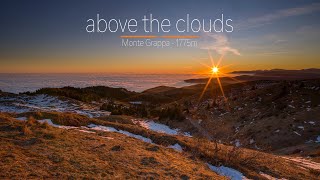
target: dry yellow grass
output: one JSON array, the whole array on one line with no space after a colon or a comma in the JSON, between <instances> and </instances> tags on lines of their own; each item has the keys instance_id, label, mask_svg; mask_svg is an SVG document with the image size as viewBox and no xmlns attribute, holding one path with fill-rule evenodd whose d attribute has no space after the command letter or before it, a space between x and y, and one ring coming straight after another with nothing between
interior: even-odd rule
<instances>
[{"instance_id":1,"label":"dry yellow grass","mask_svg":"<svg viewBox=\"0 0 320 180\"><path fill-rule=\"evenodd\" d=\"M96 119L84 118L84 122L99 124L116 128L147 137L151 139L156 144L164 146L172 145L178 143L184 148L184 154L174 153L176 154L170 156L176 156L180 158L193 159L202 164L206 162L217 165L225 165L236 169L243 173L246 177L256 179L264 179L259 173L260 171L278 178L283 177L289 179L317 179L318 174L310 171L310 170L301 168L296 165L289 162L284 159L274 155L253 150L241 148L235 148L231 146L227 146L222 144L216 144L204 139L191 138L180 136L173 136L157 133L140 127L136 125L122 124ZM129 138L125 138L128 146L136 148L136 144L142 143L142 142ZM56 115L52 117L51 113L47 113L43 118L54 117L61 119L66 116L62 113L52 113ZM100 135L107 135L111 133L103 133L99 132ZM112 136L120 136L120 135L112 133ZM69 122L68 125L77 125ZM78 146L82 146L81 142L79 142ZM137 153L136 151L132 151L132 154ZM75 143L78 139L74 139ZM167 158L167 155L162 158ZM217 147L219 151L216 151ZM65 120L61 122L68 121Z\"/></svg>"},{"instance_id":2,"label":"dry yellow grass","mask_svg":"<svg viewBox=\"0 0 320 180\"><path fill-rule=\"evenodd\" d=\"M75 130L65 130L52 127L48 129L46 125L38 123L26 126L27 123L15 120L4 114L0 114L0 155L1 159L0 164L0 179L95 179L149 179L153 178L160 179L184 179L188 178L195 179L226 179L212 172L203 162L190 159L183 155L171 149L153 145L116 133L86 133ZM23 127L28 127L32 133L27 136L22 135Z\"/></svg>"},{"instance_id":3,"label":"dry yellow grass","mask_svg":"<svg viewBox=\"0 0 320 180\"><path fill-rule=\"evenodd\" d=\"M54 123L62 125L71 126L78 126L87 125L91 120L91 119L83 115L81 115L73 113L68 113L50 112L29 112L25 113L22 113L18 115L22 117L28 117L30 120L30 117L36 119L51 119Z\"/></svg>"}]
</instances>

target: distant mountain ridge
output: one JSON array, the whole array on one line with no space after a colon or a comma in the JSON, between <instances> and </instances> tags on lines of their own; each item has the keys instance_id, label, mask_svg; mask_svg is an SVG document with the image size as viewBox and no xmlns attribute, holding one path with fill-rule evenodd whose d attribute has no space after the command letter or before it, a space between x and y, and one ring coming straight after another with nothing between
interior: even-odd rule
<instances>
[{"instance_id":1,"label":"distant mountain ridge","mask_svg":"<svg viewBox=\"0 0 320 180\"><path fill-rule=\"evenodd\" d=\"M234 71L229 74L241 74L232 78L232 79L228 77L220 77L220 80L225 84L236 83L240 81L246 81L267 80L298 80L315 79L320 78L320 69L312 68L309 69L293 70L276 69L268 70L262 70L240 71ZM189 79L185 80L185 82L190 83L205 83L207 82L209 78L201 78L197 79ZM215 80L215 78L212 79Z\"/></svg>"},{"instance_id":2,"label":"distant mountain ridge","mask_svg":"<svg viewBox=\"0 0 320 180\"><path fill-rule=\"evenodd\" d=\"M277 72L277 73L281 72L292 73L294 72L299 73L319 73L320 75L320 69L314 68L307 68L309 69L293 70L279 69L263 70L257 70L241 71L234 71L229 74L250 74L255 73L253 74L268 73L273 73Z\"/></svg>"}]
</instances>

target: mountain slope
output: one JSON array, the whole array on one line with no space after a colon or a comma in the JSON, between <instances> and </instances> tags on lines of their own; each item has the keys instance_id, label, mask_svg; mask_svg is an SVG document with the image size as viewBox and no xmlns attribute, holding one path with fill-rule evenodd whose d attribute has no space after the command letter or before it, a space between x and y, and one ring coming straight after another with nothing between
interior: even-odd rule
<instances>
[{"instance_id":1,"label":"mountain slope","mask_svg":"<svg viewBox=\"0 0 320 180\"><path fill-rule=\"evenodd\" d=\"M1 113L0 118L0 154L1 158L0 165L0 179L37 179L41 178L76 179L83 178L90 179L115 178L124 179L129 178L133 179L140 178L175 179L225 179L212 171L204 164L196 160L192 160L173 150L159 146L146 143L136 139L112 132L97 133L86 131L60 129L33 121L21 122Z\"/></svg>"}]
</instances>

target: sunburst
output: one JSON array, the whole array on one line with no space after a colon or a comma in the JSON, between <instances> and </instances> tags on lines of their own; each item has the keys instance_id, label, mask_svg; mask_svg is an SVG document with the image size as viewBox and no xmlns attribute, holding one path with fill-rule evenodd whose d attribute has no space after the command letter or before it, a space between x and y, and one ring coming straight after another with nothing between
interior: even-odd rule
<instances>
[{"instance_id":1,"label":"sunburst","mask_svg":"<svg viewBox=\"0 0 320 180\"><path fill-rule=\"evenodd\" d=\"M208 54L211 62L211 66L205 65L207 64L201 64L203 65L210 69L210 76L200 96L199 101L200 102L205 92L206 92L209 85L212 81L213 77L214 78L216 79L219 86L219 88L224 99L227 104L227 99L224 92L223 87L222 85L219 77L221 76L225 76L228 77L227 75L222 72L222 71L225 66L221 66L220 68L220 64L224 56L225 55L221 55L217 63L218 64L215 64L210 52L210 50L208 50Z\"/></svg>"},{"instance_id":2,"label":"sunburst","mask_svg":"<svg viewBox=\"0 0 320 180\"><path fill-rule=\"evenodd\" d=\"M217 74L219 72L219 68L215 66L214 67L213 66L211 70L212 72L213 73Z\"/></svg>"}]
</instances>

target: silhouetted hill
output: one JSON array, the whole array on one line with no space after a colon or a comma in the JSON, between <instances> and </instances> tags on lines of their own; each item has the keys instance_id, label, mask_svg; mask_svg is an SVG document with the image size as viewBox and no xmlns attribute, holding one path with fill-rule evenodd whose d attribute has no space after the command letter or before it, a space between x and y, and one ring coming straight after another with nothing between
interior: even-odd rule
<instances>
[{"instance_id":1,"label":"silhouetted hill","mask_svg":"<svg viewBox=\"0 0 320 180\"><path fill-rule=\"evenodd\" d=\"M241 74L239 75L231 78L227 77L220 77L221 82L224 84L228 84L237 83L240 81L247 81L268 80L296 80L315 79L320 78L320 69L311 69L293 70L274 69L270 70L265 70L243 71L236 71L229 73L232 74ZM210 79L208 78L202 78L198 79L189 79L185 80L185 82L190 83L205 83Z\"/></svg>"},{"instance_id":2,"label":"silhouetted hill","mask_svg":"<svg viewBox=\"0 0 320 180\"><path fill-rule=\"evenodd\" d=\"M94 86L96 87L77 88L73 87L53 88L43 88L38 90L34 93L31 94L46 94L54 96L62 96L74 99L85 102L97 101L103 98L108 98L118 100L127 98L136 94L137 93L129 91L124 88L114 88L102 86Z\"/></svg>"}]
</instances>

